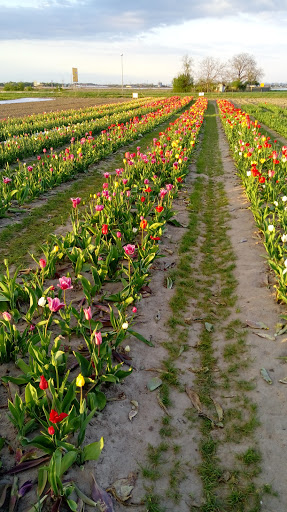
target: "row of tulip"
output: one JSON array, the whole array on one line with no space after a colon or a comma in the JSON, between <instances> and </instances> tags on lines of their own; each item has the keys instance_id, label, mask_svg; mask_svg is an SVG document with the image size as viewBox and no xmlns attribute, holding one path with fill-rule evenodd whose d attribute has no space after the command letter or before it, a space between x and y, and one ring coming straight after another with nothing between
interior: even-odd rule
<instances>
[{"instance_id":1,"label":"row of tulip","mask_svg":"<svg viewBox=\"0 0 287 512\"><path fill-rule=\"evenodd\" d=\"M86 120L92 120L105 115L120 112L122 108L123 103L103 105L88 107L80 109L72 109L47 113L29 115L22 118L7 118L0 121L0 141L6 140L10 137L21 135L47 131L56 127L62 127L67 125L80 123ZM135 108L144 104L150 99L148 98L143 98L124 103L127 108Z\"/></svg>"},{"instance_id":2,"label":"row of tulip","mask_svg":"<svg viewBox=\"0 0 287 512\"><path fill-rule=\"evenodd\" d=\"M59 127L54 125L50 130L46 129L40 133L36 133L20 135L9 138L0 144L0 166L14 163L18 160L38 154L42 152L45 153L52 147L54 149L71 142L71 137L78 140L89 135L94 136L102 130L130 121L132 118L144 115L151 111L155 111L168 103L168 99L144 102L141 100L141 105L135 104L121 104L121 108L118 107L114 108L115 112L110 109L108 113L102 113L91 119L89 114L88 118L76 124L70 123ZM8 170L7 168L1 172L6 174Z\"/></svg>"},{"instance_id":3,"label":"row of tulip","mask_svg":"<svg viewBox=\"0 0 287 512\"><path fill-rule=\"evenodd\" d=\"M287 110L275 105L267 104L260 104L258 105L248 104L243 106L247 113L255 117L259 122L263 123L272 129L276 131L285 138L287 135Z\"/></svg>"},{"instance_id":4,"label":"row of tulip","mask_svg":"<svg viewBox=\"0 0 287 512\"><path fill-rule=\"evenodd\" d=\"M251 204L251 209L258 227L262 233L270 267L274 270L277 280L277 298L282 301L287 302L286 288L287 284L287 184L286 180L287 172L287 146L281 146L276 141L272 142L270 138L260 133L260 126L257 121L251 121L247 113L235 108L230 102L222 100L217 102L223 124L233 155L240 176Z\"/></svg>"},{"instance_id":5,"label":"row of tulip","mask_svg":"<svg viewBox=\"0 0 287 512\"><path fill-rule=\"evenodd\" d=\"M107 156L118 148L134 140L153 129L158 125L166 121L179 110L188 104L192 98L188 97L182 98L174 97L167 100L160 108L154 111L150 106L149 112L139 117L134 117L130 121L110 126L110 128L102 131L101 135L94 137L89 134L77 141L72 137L70 146L58 154L51 150L37 157L37 163L28 166L24 163L19 163L18 170L6 169L6 174L0 183L0 216L4 215L11 205L13 200L17 202L19 206L63 182L71 180L78 172L88 172L88 166Z\"/></svg>"},{"instance_id":6,"label":"row of tulip","mask_svg":"<svg viewBox=\"0 0 287 512\"><path fill-rule=\"evenodd\" d=\"M124 167L116 170L115 175L106 173L102 191L95 194L83 211L79 211L82 198L72 198L72 231L62 236L53 236L43 247L43 257L36 261L37 268L23 272L19 269L11 276L6 262L6 274L0 275L1 303L5 308L0 319L0 356L2 363L9 364L9 360L15 361L18 372L14 370L1 380L7 385L11 382L22 389L9 404L9 419L17 430L20 445L26 449L36 446L46 455L30 462L32 467L45 462L38 472L38 501L32 511L40 511L42 503L52 498L53 510L57 512L64 501L71 510L77 510L75 495L90 504L97 505L79 491L76 483L62 477L73 464L83 465L87 460L97 460L103 447L103 439L84 446L85 433L91 418L106 406L105 386L110 383L116 384L131 374L132 368L123 369L124 364L129 366L129 348L120 349L126 337L132 335L151 345L143 336L133 330L132 326L144 285L148 282L150 266L158 255L160 239L166 222L173 216L172 205L173 199L187 172L190 158L202 123L207 100L201 98L153 141L153 145L144 152L138 147L136 153L125 152ZM21 497L30 487L26 481L16 495ZM9 472L19 472L21 463ZM110 281L116 289L109 290ZM85 346L78 346L82 339Z\"/></svg>"}]
</instances>

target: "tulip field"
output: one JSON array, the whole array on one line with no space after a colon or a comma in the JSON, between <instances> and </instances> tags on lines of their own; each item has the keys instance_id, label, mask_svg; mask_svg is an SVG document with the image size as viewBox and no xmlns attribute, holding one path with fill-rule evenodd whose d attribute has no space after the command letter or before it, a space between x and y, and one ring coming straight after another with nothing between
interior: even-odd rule
<instances>
[{"instance_id":1,"label":"tulip field","mask_svg":"<svg viewBox=\"0 0 287 512\"><path fill-rule=\"evenodd\" d=\"M88 173L90 167L122 149L122 165L102 172L102 189L95 189L88 201L83 201L80 187L77 194L69 199L70 215L69 228L40 241L40 253L30 250L30 267L11 266L8 258L3 260L0 278L0 347L1 387L6 399L0 418L0 510L42 512L98 510L102 512L122 511L131 495L130 481L124 497L114 490L115 506L110 494L98 488L91 498L81 486L87 477L89 464L103 459L103 465L112 466L114 461L105 458L105 436L98 436L97 422L110 400L109 387L120 390L137 369L130 353L130 338L141 347L153 349L154 339L137 331L138 316L144 295L149 294L154 270L162 257L162 240L168 225L188 228L175 220L175 203L180 196L191 216L204 209L206 200L197 205L195 196L190 203L182 196L200 146L207 117L208 99L175 96L162 99L142 99L124 103L0 120L0 218L10 218L36 198L64 183ZM217 110L230 147L230 151L267 254L266 259L276 278L276 299L281 304L287 303L287 146L271 141L270 137L260 132L260 120L285 136L286 113L270 106L269 117L257 107L248 107L257 120L227 100L218 99ZM198 509L202 512L262 510L258 508L244 508L231 482L239 475L223 472L209 477L205 461L198 473L202 476L204 500L193 508L167 508L181 512ZM224 429L223 408L212 398L217 415L216 420L202 410L212 403L186 386L185 390L198 416L205 424L202 436ZM188 370L204 380L213 367L219 372L212 357L208 363L196 360ZM224 507L217 502L214 479L233 488ZM202 311L193 317L201 323L205 305L208 301L225 311L230 297L218 299L215 293L205 300ZM212 336L218 313L213 308L211 317L203 324L205 336L201 342L208 352L207 336ZM138 504L136 510L158 512L163 510L147 491L147 501ZM215 454L217 443L211 436L205 446L208 460L217 465ZM165 436L169 425L168 400L157 395L159 406L166 413ZM179 469L170 480L169 501L177 504L172 478L180 485ZM195 319L187 317L181 323L173 318L176 329L189 325ZM139 403L132 399L131 422L138 412ZM141 138L150 133L154 134L148 146L141 146ZM206 295L210 292L216 279L211 271L212 281L206 279ZM156 377L150 381L150 392L163 382ZM164 279L170 293L174 283L172 275ZM68 477L74 468L81 473L77 481ZM179 242L166 253L184 253L187 249L178 250ZM176 354L176 360L184 356L186 348L184 343ZM233 398L225 377L224 395ZM206 252L209 259L214 241L211 236ZM10 437L1 434L1 427L9 425ZM158 459L168 448L161 442ZM179 270L179 278L184 281L184 262ZM174 386L172 368L166 374ZM92 443L86 433L93 426ZM200 187L208 194L208 185L190 185ZM153 472L157 468L153 452ZM248 483L255 475L247 473ZM199 230L194 224L192 234Z\"/></svg>"},{"instance_id":2,"label":"tulip field","mask_svg":"<svg viewBox=\"0 0 287 512\"><path fill-rule=\"evenodd\" d=\"M145 151L138 147L136 153L125 152L124 165L113 173L105 173L103 190L96 192L84 210L80 210L81 197L71 198L71 214L72 230L64 236L53 235L42 247L43 257L35 261L35 268L26 274L18 268L12 273L5 259L6 269L0 279L1 303L7 309L1 313L0 344L0 361L2 365L16 364L15 369L1 379L5 385L15 384L21 391L8 404L8 419L16 429L19 446L39 449L43 455L31 461L20 459L17 471L30 464L31 468L46 462L38 471L38 501L31 510L41 510L41 505L50 494L43 491L49 487L58 510L63 499L71 510L76 510L77 504L70 497L72 491L80 492L73 484L62 482L63 474L74 464L82 465L89 460L98 460L105 441L101 439L85 445L85 430L96 412L105 408L106 398L101 385L108 383L118 383L129 376L132 370L128 363L128 353L122 354L120 349L126 337L132 334L144 343L152 343L132 329L142 288L148 283L149 269L159 252L158 244L166 222L172 217L173 198L181 186L188 169L188 163L198 136L207 102L204 98L191 106L154 139L152 148ZM131 112L130 107L105 119L106 127L97 138L93 136L93 120L88 133L86 123L79 141L73 137L70 146L59 154L44 152L31 167L20 163L17 168L5 169L2 181L2 215L9 208L15 196L20 204L77 172L84 171L89 164L167 119L190 102L192 98L173 99L147 103ZM118 284L112 294L104 290L107 279ZM76 308L73 294L75 287L82 298ZM104 313L101 317L95 319L95 311ZM29 147L29 135L22 140ZM20 488L19 495L24 495L25 489ZM79 128L74 125L70 135ZM41 140L37 149L44 147ZM68 340L63 347L62 339Z\"/></svg>"},{"instance_id":3,"label":"tulip field","mask_svg":"<svg viewBox=\"0 0 287 512\"><path fill-rule=\"evenodd\" d=\"M224 127L238 170L246 191L256 223L264 238L264 245L268 255L268 261L270 266L276 274L277 282L276 288L278 300L287 301L286 287L287 283L287 226L286 221L287 199L286 171L287 153L287 146L270 142L270 137L260 134L260 125L257 120L251 121L249 115L245 112L235 108L230 102L218 100L218 106ZM282 123L282 132L284 135L284 124Z\"/></svg>"}]
</instances>

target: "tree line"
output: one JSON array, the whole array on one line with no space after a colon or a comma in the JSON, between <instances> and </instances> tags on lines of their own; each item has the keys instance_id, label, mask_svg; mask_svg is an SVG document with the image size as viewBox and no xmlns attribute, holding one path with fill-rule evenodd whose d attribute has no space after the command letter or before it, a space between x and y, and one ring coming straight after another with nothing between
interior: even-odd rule
<instances>
[{"instance_id":1,"label":"tree line","mask_svg":"<svg viewBox=\"0 0 287 512\"><path fill-rule=\"evenodd\" d=\"M245 90L247 85L259 85L265 72L258 66L254 57L247 53L241 53L233 56L227 63L222 63L219 59L209 56L205 58L199 63L199 68L195 75L193 59L186 54L182 60L182 71L173 79L172 83L174 92L188 92L194 89L200 90L204 92L210 92L216 89L219 83L223 84L226 90Z\"/></svg>"}]
</instances>

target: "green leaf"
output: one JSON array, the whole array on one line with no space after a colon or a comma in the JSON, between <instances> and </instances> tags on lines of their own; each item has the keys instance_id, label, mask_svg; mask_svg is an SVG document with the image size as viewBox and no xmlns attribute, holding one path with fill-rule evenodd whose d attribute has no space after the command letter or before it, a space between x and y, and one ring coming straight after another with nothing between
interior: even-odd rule
<instances>
[{"instance_id":1,"label":"green leaf","mask_svg":"<svg viewBox=\"0 0 287 512\"><path fill-rule=\"evenodd\" d=\"M18 359L15 364L24 374L27 374L31 372L31 370L30 366L25 363L22 359Z\"/></svg>"},{"instance_id":2,"label":"green leaf","mask_svg":"<svg viewBox=\"0 0 287 512\"><path fill-rule=\"evenodd\" d=\"M76 460L78 454L77 451L69 451L69 452L65 454L61 461L60 474L59 476L61 477L72 465Z\"/></svg>"},{"instance_id":3,"label":"green leaf","mask_svg":"<svg viewBox=\"0 0 287 512\"><path fill-rule=\"evenodd\" d=\"M169 221L168 219L168 224L171 224L175 226L176 227L184 227L180 222L175 219L170 219Z\"/></svg>"},{"instance_id":4,"label":"green leaf","mask_svg":"<svg viewBox=\"0 0 287 512\"><path fill-rule=\"evenodd\" d=\"M68 499L66 501L68 505L72 511L77 512L78 508L77 504L74 500Z\"/></svg>"},{"instance_id":5,"label":"green leaf","mask_svg":"<svg viewBox=\"0 0 287 512\"><path fill-rule=\"evenodd\" d=\"M154 344L139 333L130 329L127 329L127 333L128 332L134 336L141 341L142 341L149 346L154 347Z\"/></svg>"},{"instance_id":6,"label":"green leaf","mask_svg":"<svg viewBox=\"0 0 287 512\"><path fill-rule=\"evenodd\" d=\"M41 449L42 450L46 453L50 454L54 454L53 453L55 449L53 441L42 435L38 435L33 438L34 439L28 440L27 438L23 438L22 441L22 446L34 446Z\"/></svg>"},{"instance_id":7,"label":"green leaf","mask_svg":"<svg viewBox=\"0 0 287 512\"><path fill-rule=\"evenodd\" d=\"M37 491L39 496L41 496L44 491L47 481L48 473L46 467L41 467L43 468L39 468L38 473L38 484Z\"/></svg>"},{"instance_id":8,"label":"green leaf","mask_svg":"<svg viewBox=\"0 0 287 512\"><path fill-rule=\"evenodd\" d=\"M84 460L84 461L93 460L97 461L99 457L104 446L104 440L102 436L99 442L95 442L85 446L83 450Z\"/></svg>"},{"instance_id":9,"label":"green leaf","mask_svg":"<svg viewBox=\"0 0 287 512\"><path fill-rule=\"evenodd\" d=\"M81 373L83 376L84 377L88 377L90 374L90 362L83 356L79 353L77 352L73 352L79 364L81 369Z\"/></svg>"},{"instance_id":10,"label":"green leaf","mask_svg":"<svg viewBox=\"0 0 287 512\"><path fill-rule=\"evenodd\" d=\"M95 409L102 411L106 405L107 400L105 395L103 392L99 391L94 391L96 392L92 392L88 393L87 398L88 406L90 410Z\"/></svg>"}]
</instances>

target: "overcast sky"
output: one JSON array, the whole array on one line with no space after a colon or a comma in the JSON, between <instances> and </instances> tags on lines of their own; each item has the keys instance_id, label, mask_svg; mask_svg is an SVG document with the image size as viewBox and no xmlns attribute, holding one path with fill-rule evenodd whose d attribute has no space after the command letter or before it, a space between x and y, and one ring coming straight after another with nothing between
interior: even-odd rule
<instances>
[{"instance_id":1,"label":"overcast sky","mask_svg":"<svg viewBox=\"0 0 287 512\"><path fill-rule=\"evenodd\" d=\"M210 55L225 62L235 54L246 52L252 55L264 72L263 82L287 82L287 0L202 0L198 2L191 0L43 0L0 0L0 81L38 81L71 82L71 67L78 68L80 82L109 83L121 83L123 70L124 84L139 82L171 84L172 78L181 71L183 55L193 58L195 75L202 59Z\"/></svg>"}]
</instances>

